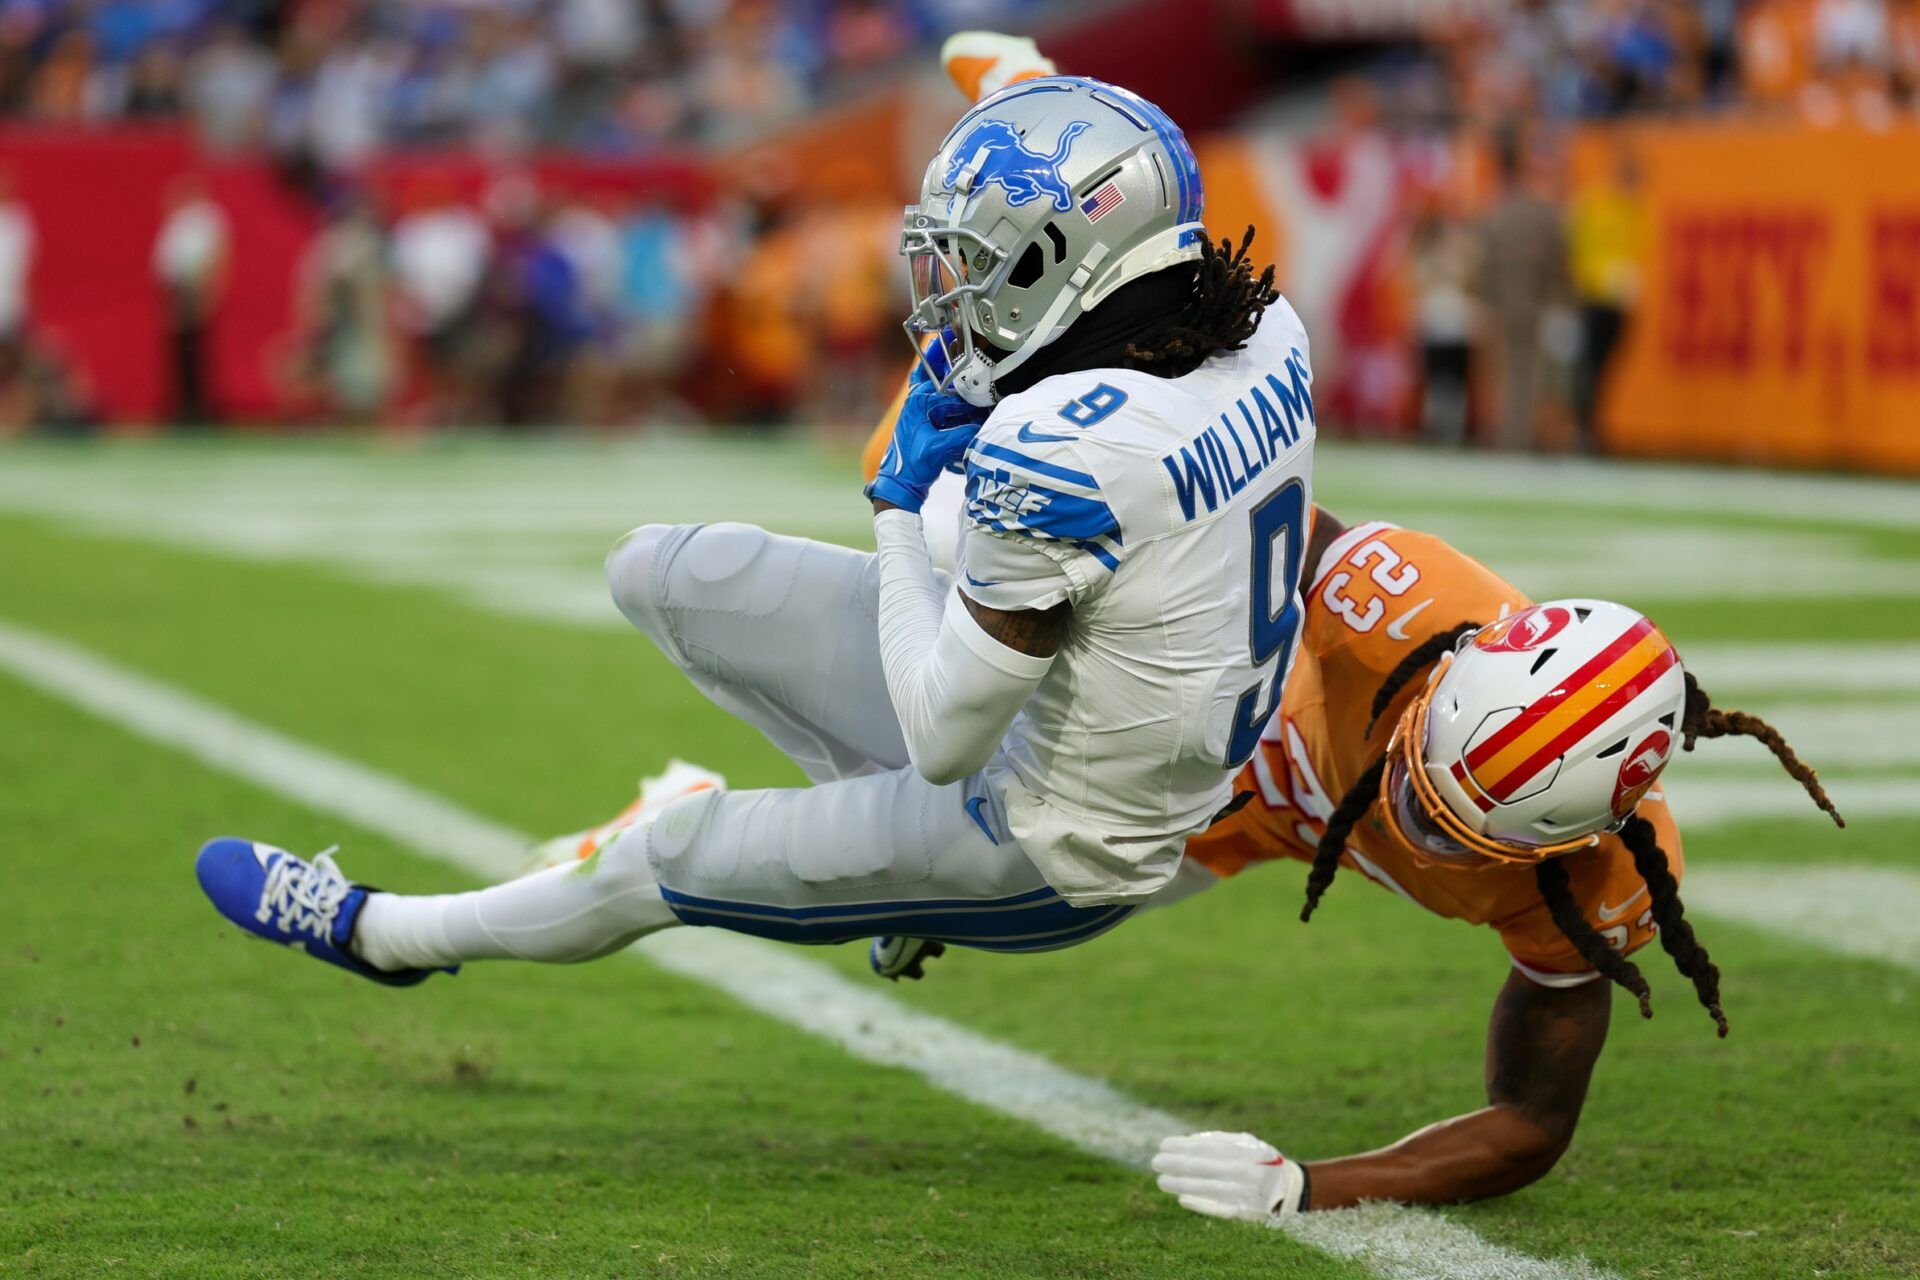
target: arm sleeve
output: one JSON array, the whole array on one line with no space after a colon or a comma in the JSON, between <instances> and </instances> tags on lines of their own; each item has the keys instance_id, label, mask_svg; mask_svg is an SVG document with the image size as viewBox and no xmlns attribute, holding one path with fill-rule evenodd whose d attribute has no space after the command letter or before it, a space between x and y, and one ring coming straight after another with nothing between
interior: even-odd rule
<instances>
[{"instance_id":1,"label":"arm sleeve","mask_svg":"<svg viewBox=\"0 0 1920 1280\"><path fill-rule=\"evenodd\" d=\"M889 509L874 518L880 570L878 621L880 651L887 685L914 767L928 781L945 786L981 769L990 760L1011 723L1051 665L1052 658L1019 653L989 636L970 615L957 590L942 592L934 576L919 516Z\"/></svg>"}]
</instances>

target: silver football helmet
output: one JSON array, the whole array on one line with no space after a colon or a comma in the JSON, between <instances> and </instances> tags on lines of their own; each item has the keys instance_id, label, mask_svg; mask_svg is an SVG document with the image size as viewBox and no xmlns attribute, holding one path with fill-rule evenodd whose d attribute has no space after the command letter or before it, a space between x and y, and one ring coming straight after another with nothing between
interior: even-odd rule
<instances>
[{"instance_id":1,"label":"silver football helmet","mask_svg":"<svg viewBox=\"0 0 1920 1280\"><path fill-rule=\"evenodd\" d=\"M995 403L994 381L1027 361L1126 282L1201 255L1203 192L1195 156L1180 130L1158 108L1126 90L1088 78L1055 76L1020 82L987 97L954 125L928 167L918 204L906 208L900 252L909 260L912 310L905 327L936 385L984 408Z\"/></svg>"}]
</instances>

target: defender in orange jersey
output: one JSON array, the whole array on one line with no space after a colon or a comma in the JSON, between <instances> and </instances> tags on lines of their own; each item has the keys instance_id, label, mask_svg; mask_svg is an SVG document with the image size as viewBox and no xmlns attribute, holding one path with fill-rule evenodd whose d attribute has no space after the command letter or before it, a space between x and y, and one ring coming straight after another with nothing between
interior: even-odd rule
<instances>
[{"instance_id":1,"label":"defender in orange jersey","mask_svg":"<svg viewBox=\"0 0 1920 1280\"><path fill-rule=\"evenodd\" d=\"M1311 864L1341 798L1383 756L1404 712L1426 682L1409 678L1376 714L1375 694L1409 655L1439 656L1430 646L1437 640L1450 650L1460 625L1509 621L1533 602L1489 569L1432 535L1373 521L1330 535L1338 523L1318 510L1311 585L1301 643L1283 698L1238 786L1252 800L1187 845L1187 858L1222 878L1257 863L1289 858ZM1394 826L1388 809L1375 804L1353 827L1339 864L1437 914L1495 928L1518 971L1540 986L1570 988L1598 976L1575 943L1556 925L1528 864L1487 865L1434 855ZM1620 836L1609 833L1564 862L1585 918L1622 954L1636 950L1656 935L1645 884ZM1639 805L1638 812L1651 826L1677 880L1683 868L1679 833L1661 792L1653 791Z\"/></svg>"},{"instance_id":2,"label":"defender in orange jersey","mask_svg":"<svg viewBox=\"0 0 1920 1280\"><path fill-rule=\"evenodd\" d=\"M1494 1006L1487 1051L1488 1107L1426 1127L1381 1151L1299 1165L1254 1135L1213 1132L1166 1139L1154 1163L1162 1188L1199 1213L1250 1219L1378 1199L1437 1204L1509 1193L1543 1176L1569 1144L1608 1027L1611 981L1630 989L1650 1017L1650 989L1629 955L1657 936L1725 1035L1718 971L1696 939L1679 900L1680 840L1657 779L1676 747L1691 749L1697 738L1737 734L1760 738L1838 824L1840 819L1812 772L1764 721L1714 708L1658 627L1629 608L1593 599L1534 604L1488 569L1434 537L1376 522L1349 528L1316 510L1302 641L1279 707L1238 782L1247 802L1187 844L1188 875L1231 876L1255 863L1289 858L1310 864L1304 921L1343 865L1428 911L1496 929L1514 966Z\"/></svg>"}]
</instances>

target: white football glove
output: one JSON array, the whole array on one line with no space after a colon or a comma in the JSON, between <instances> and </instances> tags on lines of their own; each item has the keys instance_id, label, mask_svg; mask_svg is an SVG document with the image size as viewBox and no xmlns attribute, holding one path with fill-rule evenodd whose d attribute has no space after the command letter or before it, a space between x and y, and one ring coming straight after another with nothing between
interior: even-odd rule
<instances>
[{"instance_id":1,"label":"white football glove","mask_svg":"<svg viewBox=\"0 0 1920 1280\"><path fill-rule=\"evenodd\" d=\"M1181 1207L1209 1216L1264 1222L1278 1216L1304 1211L1307 1201L1307 1176L1302 1166L1284 1156L1270 1144L1250 1134L1210 1131L1164 1139L1152 1163L1160 1189L1177 1197Z\"/></svg>"}]
</instances>

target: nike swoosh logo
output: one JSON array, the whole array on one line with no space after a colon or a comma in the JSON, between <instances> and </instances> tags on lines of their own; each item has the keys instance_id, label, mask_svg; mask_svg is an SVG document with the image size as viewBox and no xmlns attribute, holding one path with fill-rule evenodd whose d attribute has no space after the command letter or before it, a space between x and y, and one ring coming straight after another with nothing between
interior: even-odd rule
<instances>
[{"instance_id":1,"label":"nike swoosh logo","mask_svg":"<svg viewBox=\"0 0 1920 1280\"><path fill-rule=\"evenodd\" d=\"M1647 890L1645 886L1616 908L1602 901L1599 910L1600 919L1604 923L1609 923L1629 910L1636 901L1646 894Z\"/></svg>"},{"instance_id":2,"label":"nike swoosh logo","mask_svg":"<svg viewBox=\"0 0 1920 1280\"><path fill-rule=\"evenodd\" d=\"M1404 613L1387 626L1386 632L1389 637L1397 641L1403 641L1408 638L1404 628L1413 618L1433 603L1433 598L1429 598Z\"/></svg>"},{"instance_id":3,"label":"nike swoosh logo","mask_svg":"<svg viewBox=\"0 0 1920 1280\"><path fill-rule=\"evenodd\" d=\"M974 578L971 574L963 571L963 576L968 584L978 587L987 588L1000 585L999 580L985 581Z\"/></svg>"},{"instance_id":4,"label":"nike swoosh logo","mask_svg":"<svg viewBox=\"0 0 1920 1280\"><path fill-rule=\"evenodd\" d=\"M1021 425L1016 438L1021 442L1028 443L1061 442L1073 440L1073 436L1042 433L1033 431L1031 422Z\"/></svg>"},{"instance_id":5,"label":"nike swoosh logo","mask_svg":"<svg viewBox=\"0 0 1920 1280\"><path fill-rule=\"evenodd\" d=\"M977 796L966 802L966 810L990 841L996 846L1000 843L989 826L982 812L986 799L982 796Z\"/></svg>"}]
</instances>

